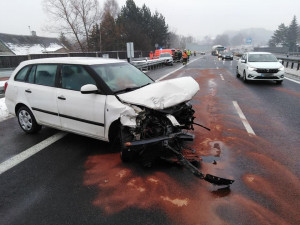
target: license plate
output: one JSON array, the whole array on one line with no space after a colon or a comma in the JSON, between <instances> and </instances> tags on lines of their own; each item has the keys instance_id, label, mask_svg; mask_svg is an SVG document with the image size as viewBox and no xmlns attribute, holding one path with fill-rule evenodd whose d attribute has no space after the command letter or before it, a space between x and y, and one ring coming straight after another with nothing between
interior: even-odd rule
<instances>
[{"instance_id":1,"label":"license plate","mask_svg":"<svg viewBox=\"0 0 300 225\"><path fill-rule=\"evenodd\" d=\"M268 73L266 74L261 74L261 77L269 77L274 75L272 73Z\"/></svg>"}]
</instances>

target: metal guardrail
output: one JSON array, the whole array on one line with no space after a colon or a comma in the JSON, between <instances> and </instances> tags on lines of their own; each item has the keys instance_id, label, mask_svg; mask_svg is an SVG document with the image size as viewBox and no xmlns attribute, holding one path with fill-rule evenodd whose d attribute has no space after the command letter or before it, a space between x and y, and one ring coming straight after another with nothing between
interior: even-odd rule
<instances>
[{"instance_id":1,"label":"metal guardrail","mask_svg":"<svg viewBox=\"0 0 300 225\"><path fill-rule=\"evenodd\" d=\"M300 59L290 59L286 57L278 57L278 59L282 60L282 65L286 67L287 68L295 69L296 67L297 72L300 68Z\"/></svg>"},{"instance_id":2,"label":"metal guardrail","mask_svg":"<svg viewBox=\"0 0 300 225\"><path fill-rule=\"evenodd\" d=\"M141 70L145 69L147 70L156 68L160 66L163 66L166 62L166 60L164 59L153 59L151 60L145 59L143 60L136 60L131 62L131 64L135 66L136 67Z\"/></svg>"}]
</instances>

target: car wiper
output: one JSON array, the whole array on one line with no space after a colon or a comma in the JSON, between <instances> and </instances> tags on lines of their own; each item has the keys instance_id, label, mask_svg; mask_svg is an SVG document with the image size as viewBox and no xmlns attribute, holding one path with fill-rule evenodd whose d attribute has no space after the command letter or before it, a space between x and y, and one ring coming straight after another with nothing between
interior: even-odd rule
<instances>
[{"instance_id":1,"label":"car wiper","mask_svg":"<svg viewBox=\"0 0 300 225\"><path fill-rule=\"evenodd\" d=\"M137 89L140 87L130 87L132 88L127 88L120 90L114 92L114 94L120 94L118 93L129 92Z\"/></svg>"}]
</instances>

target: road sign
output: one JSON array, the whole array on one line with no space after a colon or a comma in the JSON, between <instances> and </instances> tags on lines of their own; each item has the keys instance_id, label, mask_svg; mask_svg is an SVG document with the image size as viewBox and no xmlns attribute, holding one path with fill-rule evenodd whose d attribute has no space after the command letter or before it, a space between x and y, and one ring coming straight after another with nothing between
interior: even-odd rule
<instances>
[{"instance_id":1,"label":"road sign","mask_svg":"<svg viewBox=\"0 0 300 225\"><path fill-rule=\"evenodd\" d=\"M249 36L246 40L246 44L252 44L252 38L250 37Z\"/></svg>"}]
</instances>

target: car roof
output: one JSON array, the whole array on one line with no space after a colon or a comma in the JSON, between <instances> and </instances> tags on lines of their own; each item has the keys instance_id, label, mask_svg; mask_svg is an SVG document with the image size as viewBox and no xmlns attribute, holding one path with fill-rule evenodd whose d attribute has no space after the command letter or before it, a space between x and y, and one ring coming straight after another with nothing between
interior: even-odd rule
<instances>
[{"instance_id":1,"label":"car roof","mask_svg":"<svg viewBox=\"0 0 300 225\"><path fill-rule=\"evenodd\" d=\"M54 58L50 58L36 59L23 61L21 64L23 65L38 64L58 63L61 64L73 64L86 65L105 64L117 63L128 62L124 60L113 59L94 57L56 57Z\"/></svg>"}]
</instances>

